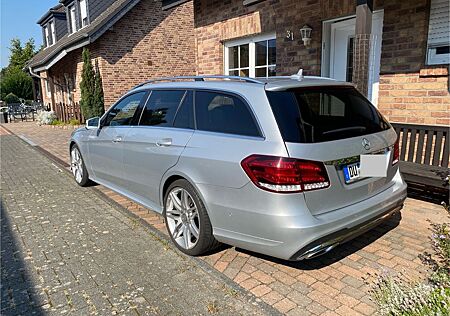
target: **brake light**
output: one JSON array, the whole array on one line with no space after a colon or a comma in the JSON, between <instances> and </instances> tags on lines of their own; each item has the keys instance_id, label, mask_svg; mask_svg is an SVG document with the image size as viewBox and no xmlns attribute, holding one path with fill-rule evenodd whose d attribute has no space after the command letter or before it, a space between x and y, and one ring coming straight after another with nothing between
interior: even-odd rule
<instances>
[{"instance_id":1,"label":"brake light","mask_svg":"<svg viewBox=\"0 0 450 316\"><path fill-rule=\"evenodd\" d=\"M280 157L260 155L251 155L243 160L241 164L244 170L254 184L260 188L268 191L284 193L290 193L314 190L319 189L326 188L330 186L329 178L324 165L322 162L311 161Z\"/></svg>"},{"instance_id":2,"label":"brake light","mask_svg":"<svg viewBox=\"0 0 450 316\"><path fill-rule=\"evenodd\" d=\"M398 137L394 145L393 152L393 158L392 165L394 165L398 163L400 154L399 151L399 139Z\"/></svg>"}]
</instances>

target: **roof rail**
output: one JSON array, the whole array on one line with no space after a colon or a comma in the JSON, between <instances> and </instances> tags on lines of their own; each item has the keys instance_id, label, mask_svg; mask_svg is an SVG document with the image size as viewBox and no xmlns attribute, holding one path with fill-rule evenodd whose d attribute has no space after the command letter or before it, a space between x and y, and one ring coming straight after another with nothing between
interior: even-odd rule
<instances>
[{"instance_id":1,"label":"roof rail","mask_svg":"<svg viewBox=\"0 0 450 316\"><path fill-rule=\"evenodd\" d=\"M141 87L145 85L157 82L166 81L187 80L202 81L206 81L203 79L216 79L233 80L244 81L250 83L264 84L265 83L261 81L256 79L245 77L234 76L218 75L204 75L200 76L187 76L167 77L157 78L149 80L146 81L138 85L133 88L134 89Z\"/></svg>"}]
</instances>

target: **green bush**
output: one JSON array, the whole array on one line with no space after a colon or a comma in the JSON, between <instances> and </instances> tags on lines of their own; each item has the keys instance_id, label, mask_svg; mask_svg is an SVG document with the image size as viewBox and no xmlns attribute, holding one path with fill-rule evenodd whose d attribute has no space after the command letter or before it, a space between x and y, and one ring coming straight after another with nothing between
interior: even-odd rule
<instances>
[{"instance_id":1,"label":"green bush","mask_svg":"<svg viewBox=\"0 0 450 316\"><path fill-rule=\"evenodd\" d=\"M49 124L52 125L57 126L61 126L65 125L65 123L57 119L55 120L54 120Z\"/></svg>"},{"instance_id":2,"label":"green bush","mask_svg":"<svg viewBox=\"0 0 450 316\"><path fill-rule=\"evenodd\" d=\"M4 99L4 101L8 104L16 103L20 103L20 100L18 96L13 93L9 93Z\"/></svg>"},{"instance_id":3,"label":"green bush","mask_svg":"<svg viewBox=\"0 0 450 316\"><path fill-rule=\"evenodd\" d=\"M379 311L381 315L406 316L445 315L450 315L450 288L440 285L435 285L427 283L413 283L407 282L402 279L402 274L394 277L390 276L386 277L380 277L375 284L373 296L379 307Z\"/></svg>"},{"instance_id":4,"label":"green bush","mask_svg":"<svg viewBox=\"0 0 450 316\"><path fill-rule=\"evenodd\" d=\"M82 112L85 118L88 119L93 117L100 116L104 113L104 100L101 73L100 75L99 67L97 61L95 64L95 68L93 67L90 53L88 49L84 47L82 54L83 65L80 85L81 97L80 104Z\"/></svg>"},{"instance_id":5,"label":"green bush","mask_svg":"<svg viewBox=\"0 0 450 316\"><path fill-rule=\"evenodd\" d=\"M80 125L80 121L77 119L70 119L69 122L70 125L75 126Z\"/></svg>"}]
</instances>

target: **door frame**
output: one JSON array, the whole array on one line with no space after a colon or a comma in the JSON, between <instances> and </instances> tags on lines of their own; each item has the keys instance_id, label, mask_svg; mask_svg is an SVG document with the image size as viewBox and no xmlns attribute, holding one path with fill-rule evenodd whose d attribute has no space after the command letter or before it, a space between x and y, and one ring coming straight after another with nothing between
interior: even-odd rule
<instances>
[{"instance_id":1,"label":"door frame","mask_svg":"<svg viewBox=\"0 0 450 316\"><path fill-rule=\"evenodd\" d=\"M326 20L322 22L322 33L321 66L321 76L326 77L330 77L331 70L330 59L334 51L334 45L332 45L334 39L334 35L332 31L332 25L335 23L348 21L349 25L355 23L356 15L349 15L351 16L342 17ZM371 58L369 68L373 70L369 74L369 91L370 99L375 106L377 106L378 98L378 92L380 64L381 51L382 47L377 48L379 52L378 56L372 51L370 52ZM381 20L381 37L383 32L384 18L384 9L373 11L373 15L377 15ZM378 72L378 74L374 74L374 70ZM377 76L378 80L375 80Z\"/></svg>"}]
</instances>

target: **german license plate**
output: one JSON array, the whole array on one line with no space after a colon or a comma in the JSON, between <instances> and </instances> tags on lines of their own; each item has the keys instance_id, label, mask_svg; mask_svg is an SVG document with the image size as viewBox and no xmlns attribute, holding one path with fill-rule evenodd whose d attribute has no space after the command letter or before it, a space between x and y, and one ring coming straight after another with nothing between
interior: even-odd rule
<instances>
[{"instance_id":1,"label":"german license plate","mask_svg":"<svg viewBox=\"0 0 450 316\"><path fill-rule=\"evenodd\" d=\"M359 179L360 177L360 163L358 162L356 163L350 164L343 167L343 171L346 184L347 183L352 182Z\"/></svg>"}]
</instances>

